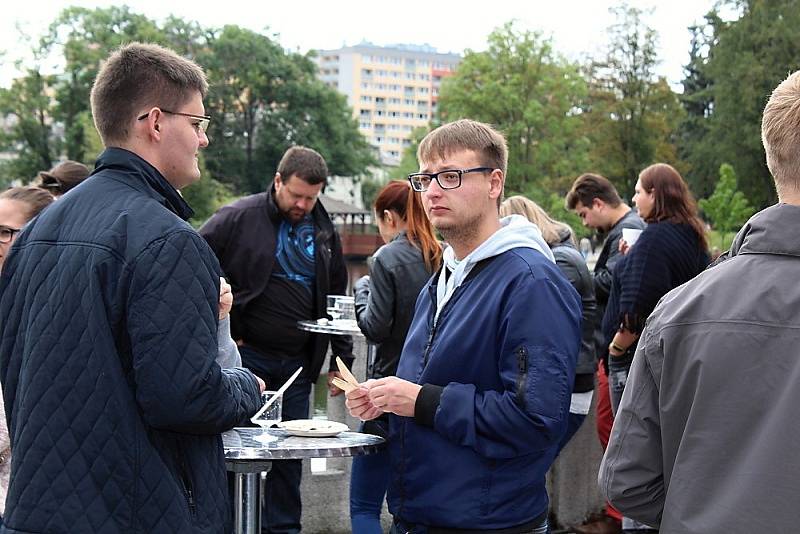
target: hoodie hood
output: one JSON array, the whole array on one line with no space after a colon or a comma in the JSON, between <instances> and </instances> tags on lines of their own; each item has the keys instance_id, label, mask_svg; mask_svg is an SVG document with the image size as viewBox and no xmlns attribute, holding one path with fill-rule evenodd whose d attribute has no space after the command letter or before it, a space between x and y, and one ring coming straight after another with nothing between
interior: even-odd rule
<instances>
[{"instance_id":1,"label":"hoodie hood","mask_svg":"<svg viewBox=\"0 0 800 534\"><path fill-rule=\"evenodd\" d=\"M555 262L553 254L541 234L539 228L524 217L519 215L511 215L500 219L500 228L473 251L460 261L456 260L453 248L449 246L443 252L443 268L438 278L437 285L437 308L435 320L438 320L439 313L456 289L461 285L475 265L481 261L498 255L515 248L531 248L542 254L551 262Z\"/></svg>"}]
</instances>

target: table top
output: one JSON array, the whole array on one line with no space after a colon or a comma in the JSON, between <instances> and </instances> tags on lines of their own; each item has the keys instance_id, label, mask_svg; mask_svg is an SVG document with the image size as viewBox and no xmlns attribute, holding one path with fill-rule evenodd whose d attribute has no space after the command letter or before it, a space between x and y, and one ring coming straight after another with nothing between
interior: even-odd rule
<instances>
[{"instance_id":1,"label":"table top","mask_svg":"<svg viewBox=\"0 0 800 534\"><path fill-rule=\"evenodd\" d=\"M291 436L285 430L274 428L238 427L222 434L226 460L262 460L317 458L354 456L375 453L384 446L385 440L378 436L354 432L343 432L333 437L303 437Z\"/></svg>"},{"instance_id":2,"label":"table top","mask_svg":"<svg viewBox=\"0 0 800 534\"><path fill-rule=\"evenodd\" d=\"M326 319L320 319L315 321L313 320L297 321L297 329L311 332L335 335L349 335L364 336L354 321L333 321Z\"/></svg>"}]
</instances>

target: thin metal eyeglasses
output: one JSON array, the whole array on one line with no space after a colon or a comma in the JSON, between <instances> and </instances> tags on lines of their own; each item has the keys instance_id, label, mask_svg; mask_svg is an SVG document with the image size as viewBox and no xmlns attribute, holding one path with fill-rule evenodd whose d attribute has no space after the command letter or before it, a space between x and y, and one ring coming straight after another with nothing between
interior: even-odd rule
<instances>
[{"instance_id":1,"label":"thin metal eyeglasses","mask_svg":"<svg viewBox=\"0 0 800 534\"><path fill-rule=\"evenodd\" d=\"M167 114L183 116L195 119L200 122L193 124L196 130L204 132L207 132L212 117L208 115L198 115L180 112L176 112L168 110L163 108L159 108L162 112ZM143 120L149 116L150 112L148 112L138 117L137 120Z\"/></svg>"},{"instance_id":2,"label":"thin metal eyeglasses","mask_svg":"<svg viewBox=\"0 0 800 534\"><path fill-rule=\"evenodd\" d=\"M423 192L427 191L432 181L436 180L442 190L454 189L460 187L462 183L462 175L475 172L492 172L495 168L487 167L476 167L468 169L451 169L445 170L435 173L412 173L407 176L413 190L417 192Z\"/></svg>"},{"instance_id":3,"label":"thin metal eyeglasses","mask_svg":"<svg viewBox=\"0 0 800 534\"><path fill-rule=\"evenodd\" d=\"M1 225L0 226L0 243L5 244L10 243L13 239L14 235L20 232L22 229L13 228Z\"/></svg>"}]
</instances>

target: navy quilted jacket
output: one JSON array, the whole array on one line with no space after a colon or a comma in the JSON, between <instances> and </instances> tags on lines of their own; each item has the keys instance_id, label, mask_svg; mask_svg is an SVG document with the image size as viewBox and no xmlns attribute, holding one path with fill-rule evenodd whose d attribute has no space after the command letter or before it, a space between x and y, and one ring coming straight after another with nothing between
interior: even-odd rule
<instances>
[{"instance_id":1,"label":"navy quilted jacket","mask_svg":"<svg viewBox=\"0 0 800 534\"><path fill-rule=\"evenodd\" d=\"M231 530L221 433L258 409L259 393L255 378L244 369L222 369L216 364L219 264L206 243L184 220L192 211L158 171L130 151L113 148L102 153L93 176L47 209L21 233L0 277L0 371L13 451L11 480L2 533L219 533Z\"/></svg>"}]
</instances>

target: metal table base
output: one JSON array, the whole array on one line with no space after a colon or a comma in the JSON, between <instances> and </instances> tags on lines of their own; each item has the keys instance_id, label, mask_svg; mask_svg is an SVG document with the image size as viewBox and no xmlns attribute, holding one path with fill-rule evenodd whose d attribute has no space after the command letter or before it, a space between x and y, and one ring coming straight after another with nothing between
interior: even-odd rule
<instances>
[{"instance_id":1,"label":"metal table base","mask_svg":"<svg viewBox=\"0 0 800 534\"><path fill-rule=\"evenodd\" d=\"M226 460L226 470L232 474L234 483L234 534L261 534L261 515L263 490L261 473L265 473L270 470L272 462L289 459L344 457L374 453L381 449L385 443L380 437L352 432L344 432L335 437L319 438L294 437L281 430L254 428L236 428L222 434ZM271 438L265 441L258 438Z\"/></svg>"}]
</instances>

